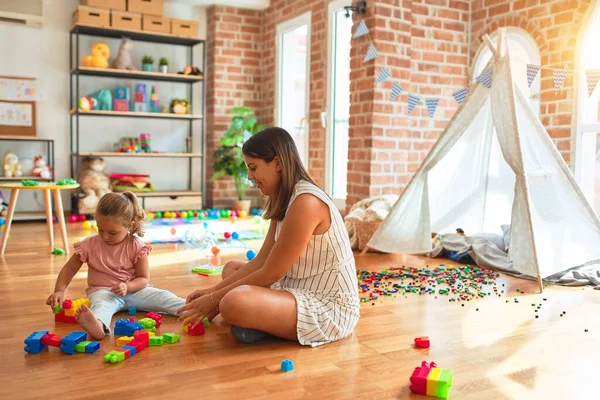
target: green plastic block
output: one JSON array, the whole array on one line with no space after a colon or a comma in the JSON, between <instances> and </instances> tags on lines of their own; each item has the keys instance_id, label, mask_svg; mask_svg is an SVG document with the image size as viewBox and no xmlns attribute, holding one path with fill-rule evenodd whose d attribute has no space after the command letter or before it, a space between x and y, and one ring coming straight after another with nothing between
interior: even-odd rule
<instances>
[{"instance_id":1,"label":"green plastic block","mask_svg":"<svg viewBox=\"0 0 600 400\"><path fill-rule=\"evenodd\" d=\"M156 330L156 327L153 327L146 329L150 332L154 332L155 334Z\"/></svg>"},{"instance_id":2,"label":"green plastic block","mask_svg":"<svg viewBox=\"0 0 600 400\"><path fill-rule=\"evenodd\" d=\"M85 353L85 349L87 345L91 343L90 341L84 341L77 343L75 346L75 351L79 353Z\"/></svg>"},{"instance_id":3,"label":"green plastic block","mask_svg":"<svg viewBox=\"0 0 600 400\"><path fill-rule=\"evenodd\" d=\"M449 392L452 385L452 374L451 370L446 369L442 369L438 378L437 384L436 397L445 399L448 398Z\"/></svg>"},{"instance_id":4,"label":"green plastic block","mask_svg":"<svg viewBox=\"0 0 600 400\"><path fill-rule=\"evenodd\" d=\"M148 318L143 318L138 321L145 329L149 329L156 326L156 322L154 319Z\"/></svg>"},{"instance_id":5,"label":"green plastic block","mask_svg":"<svg viewBox=\"0 0 600 400\"><path fill-rule=\"evenodd\" d=\"M162 337L165 343L175 343L179 341L180 339L180 335L175 333L164 333Z\"/></svg>"},{"instance_id":6,"label":"green plastic block","mask_svg":"<svg viewBox=\"0 0 600 400\"><path fill-rule=\"evenodd\" d=\"M77 184L77 181L73 179L69 178L65 179L62 179L57 182L57 185L62 186L66 185L70 185Z\"/></svg>"},{"instance_id":7,"label":"green plastic block","mask_svg":"<svg viewBox=\"0 0 600 400\"><path fill-rule=\"evenodd\" d=\"M24 179L26 180L22 180L21 183L24 186L38 186L39 184L39 182L38 181L30 180Z\"/></svg>"},{"instance_id":8,"label":"green plastic block","mask_svg":"<svg viewBox=\"0 0 600 400\"><path fill-rule=\"evenodd\" d=\"M223 266L217 266L203 265L205 266L196 267L192 268L192 273L201 273L211 275L216 275L221 274L224 268L224 264Z\"/></svg>"},{"instance_id":9,"label":"green plastic block","mask_svg":"<svg viewBox=\"0 0 600 400\"><path fill-rule=\"evenodd\" d=\"M121 362L125 360L125 354L122 352L114 350L112 350L104 356L104 362L115 364L116 363Z\"/></svg>"},{"instance_id":10,"label":"green plastic block","mask_svg":"<svg viewBox=\"0 0 600 400\"><path fill-rule=\"evenodd\" d=\"M207 317L206 316L203 320L203 324L205 328L208 328L210 324L210 323Z\"/></svg>"},{"instance_id":11,"label":"green plastic block","mask_svg":"<svg viewBox=\"0 0 600 400\"><path fill-rule=\"evenodd\" d=\"M152 346L161 346L163 343L163 337L161 336L153 336L149 338L149 344Z\"/></svg>"},{"instance_id":12,"label":"green plastic block","mask_svg":"<svg viewBox=\"0 0 600 400\"><path fill-rule=\"evenodd\" d=\"M62 309L62 305L60 304L56 304L54 308L53 307L53 312L54 314L58 314L60 313Z\"/></svg>"},{"instance_id":13,"label":"green plastic block","mask_svg":"<svg viewBox=\"0 0 600 400\"><path fill-rule=\"evenodd\" d=\"M53 255L64 255L66 251L61 248L54 248L52 252Z\"/></svg>"}]
</instances>

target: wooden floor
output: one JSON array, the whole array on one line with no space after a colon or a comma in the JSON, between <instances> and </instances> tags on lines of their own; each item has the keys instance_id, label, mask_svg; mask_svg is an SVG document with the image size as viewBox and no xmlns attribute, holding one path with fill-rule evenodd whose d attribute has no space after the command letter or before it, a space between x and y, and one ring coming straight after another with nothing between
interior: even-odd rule
<instances>
[{"instance_id":1,"label":"wooden floor","mask_svg":"<svg viewBox=\"0 0 600 400\"><path fill-rule=\"evenodd\" d=\"M246 345L236 342L229 333L229 326L218 317L202 337L187 336L173 317L165 317L160 332L182 332L181 343L150 348L118 365L103 364L103 354L117 346L112 336L102 341L101 350L93 355L64 355L56 347L37 355L24 353L23 340L34 330L46 330L62 335L77 329L75 325L54 323L53 315L44 302L66 257L47 255L45 229L42 223L17 223L13 228L5 256L0 261L0 399L71 399L148 398L155 399L214 398L225 399L270 398L274 399L323 398L413 399L425 397L410 394L408 380L412 370L426 359L454 372L452 399L597 399L597 373L600 356L600 291L579 288L548 287L542 295L534 293L535 283L502 276L497 282L505 284L506 298L519 297L520 303L505 302L505 298L488 298L467 303L465 307L431 296L400 296L362 305L362 315L353 337L314 349L283 341ZM198 262L199 251L185 249L180 245L156 245L150 259L152 283L184 297L194 289L214 284L219 279L192 275L189 269ZM377 270L406 263L417 267L441 262L410 257L370 255L357 258L359 268ZM66 294L71 298L83 297L87 272L83 267ZM427 350L413 348L413 338L423 335L430 336L433 345ZM69 225L70 242L87 236L80 224ZM296 369L291 373L279 372L280 363L285 357L293 360ZM544 303L536 320L531 303ZM515 292L517 288L526 291L524 295Z\"/></svg>"}]
</instances>

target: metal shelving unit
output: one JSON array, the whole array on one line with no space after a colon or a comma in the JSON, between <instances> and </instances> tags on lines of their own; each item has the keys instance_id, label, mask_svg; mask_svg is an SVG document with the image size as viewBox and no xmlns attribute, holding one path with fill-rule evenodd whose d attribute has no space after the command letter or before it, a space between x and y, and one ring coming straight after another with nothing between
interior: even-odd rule
<instances>
[{"instance_id":1,"label":"metal shelving unit","mask_svg":"<svg viewBox=\"0 0 600 400\"><path fill-rule=\"evenodd\" d=\"M187 47L188 65L194 65L193 58L195 47L201 45L203 65L201 69L205 72L206 58L206 45L204 40L138 31L106 28L83 25L75 25L70 32L70 121L71 175L75 180L79 177L81 158L86 156L148 158L188 158L188 190L161 191L136 193L145 207L145 198L167 197L172 199L182 196L201 196L205 192L206 148L204 115L206 108L205 86L203 77L178 74L85 67L78 65L80 58L80 35L119 39L126 35L133 41L139 41ZM188 98L191 99L194 84L199 83L201 88L202 114L177 114L144 112L100 111L96 110L86 111L78 110L77 103L80 96L80 80L84 77L100 77L120 79L137 79L147 81L160 81L187 85ZM189 123L187 142L188 151L192 151L191 147L195 140L200 140L200 152L172 153L124 153L101 151L83 152L80 148L80 118L128 118L165 119L185 121ZM201 159L200 181L200 190L192 190L192 159ZM77 203L82 193L78 190L73 193L72 209L77 211ZM203 208L203 204L198 204L198 208Z\"/></svg>"}]
</instances>

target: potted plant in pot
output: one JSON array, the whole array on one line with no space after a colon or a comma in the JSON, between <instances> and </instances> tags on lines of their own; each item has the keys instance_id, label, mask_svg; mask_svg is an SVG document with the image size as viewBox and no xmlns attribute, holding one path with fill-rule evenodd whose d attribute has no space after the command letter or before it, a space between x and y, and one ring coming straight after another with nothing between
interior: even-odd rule
<instances>
[{"instance_id":1,"label":"potted plant in pot","mask_svg":"<svg viewBox=\"0 0 600 400\"><path fill-rule=\"evenodd\" d=\"M142 60L142 69L143 71L152 72L153 70L153 64L154 60L153 57L149 56L150 55L145 55Z\"/></svg>"},{"instance_id":2,"label":"potted plant in pot","mask_svg":"<svg viewBox=\"0 0 600 400\"><path fill-rule=\"evenodd\" d=\"M162 73L167 73L168 71L168 59L164 57L161 57L159 61L159 71Z\"/></svg>"},{"instance_id":3,"label":"potted plant in pot","mask_svg":"<svg viewBox=\"0 0 600 400\"><path fill-rule=\"evenodd\" d=\"M214 181L226 176L231 176L233 179L238 198L233 204L233 209L246 212L248 214L252 203L244 197L249 183L247 178L248 172L243 156L242 149L243 144L247 138L262 129L258 124L253 111L245 107L234 107L227 112L233 115L229 129L223 135L220 140L220 145L213 154L215 160L214 169L214 173L210 180Z\"/></svg>"}]
</instances>

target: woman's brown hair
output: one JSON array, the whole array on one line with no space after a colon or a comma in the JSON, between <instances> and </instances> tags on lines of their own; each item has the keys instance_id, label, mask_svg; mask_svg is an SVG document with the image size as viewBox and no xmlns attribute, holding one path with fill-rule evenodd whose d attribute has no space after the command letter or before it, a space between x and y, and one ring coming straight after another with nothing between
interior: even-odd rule
<instances>
[{"instance_id":1,"label":"woman's brown hair","mask_svg":"<svg viewBox=\"0 0 600 400\"><path fill-rule=\"evenodd\" d=\"M130 227L129 232L131 235L136 234L141 237L144 235L143 227L143 223L146 217L144 210L140 207L137 197L131 192L124 192L120 193L107 193L101 198L96 208L96 213L105 216L112 216L121 218L126 226Z\"/></svg>"},{"instance_id":2,"label":"woman's brown hair","mask_svg":"<svg viewBox=\"0 0 600 400\"><path fill-rule=\"evenodd\" d=\"M270 197L266 200L264 218L279 221L283 220L291 197L293 194L295 185L301 180L305 180L315 185L317 185L303 165L297 148L293 139L287 131L278 127L269 127L251 136L244 144L242 150L244 155L255 158L261 159L268 163L272 162L278 156L281 168L280 182L274 195Z\"/></svg>"}]
</instances>

